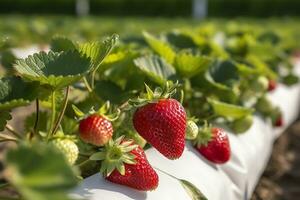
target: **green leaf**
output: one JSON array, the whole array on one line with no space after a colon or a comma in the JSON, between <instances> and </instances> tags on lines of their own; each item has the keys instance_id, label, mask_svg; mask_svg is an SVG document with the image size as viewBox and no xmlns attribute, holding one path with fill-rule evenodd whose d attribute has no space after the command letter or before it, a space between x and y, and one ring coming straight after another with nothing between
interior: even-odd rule
<instances>
[{"instance_id":1,"label":"green leaf","mask_svg":"<svg viewBox=\"0 0 300 200\"><path fill-rule=\"evenodd\" d=\"M291 86L299 82L299 77L293 74L289 74L283 77L282 78L282 82L288 86Z\"/></svg>"},{"instance_id":2,"label":"green leaf","mask_svg":"<svg viewBox=\"0 0 300 200\"><path fill-rule=\"evenodd\" d=\"M236 102L236 101L238 98L237 93L230 87L221 83L215 82L208 71L205 72L200 74L192 78L192 81L193 87L200 89L202 92L209 96L212 95L212 96L216 96L223 100L223 101L230 102Z\"/></svg>"},{"instance_id":3,"label":"green leaf","mask_svg":"<svg viewBox=\"0 0 300 200\"><path fill-rule=\"evenodd\" d=\"M236 63L236 66L240 74L245 76L252 75L260 75L260 72L256 69L246 64L242 63Z\"/></svg>"},{"instance_id":4,"label":"green leaf","mask_svg":"<svg viewBox=\"0 0 300 200\"><path fill-rule=\"evenodd\" d=\"M162 58L158 56L154 55L152 55L148 56L140 57L134 60L135 65L141 70L150 78L157 83L162 85L174 75L175 75L175 71L173 67L169 64Z\"/></svg>"},{"instance_id":5,"label":"green leaf","mask_svg":"<svg viewBox=\"0 0 300 200\"><path fill-rule=\"evenodd\" d=\"M109 101L115 104L121 103L122 102L128 98L129 96L127 93L122 90L123 89L111 81L105 80L100 80L102 81L97 81L95 85L94 91L98 97L99 97L104 101Z\"/></svg>"},{"instance_id":6,"label":"green leaf","mask_svg":"<svg viewBox=\"0 0 300 200\"><path fill-rule=\"evenodd\" d=\"M113 34L113 35L102 42L98 42L86 43L79 45L79 50L82 54L91 59L92 64L93 68L92 71L96 71L99 67L102 62L111 51L116 44L118 40L119 36L115 34Z\"/></svg>"},{"instance_id":7,"label":"green leaf","mask_svg":"<svg viewBox=\"0 0 300 200\"><path fill-rule=\"evenodd\" d=\"M50 146L51 145L39 144L34 144L31 146L20 145L17 149L10 150L7 154L6 161L8 174L6 178L15 187L16 187L24 199L28 200L32 200L36 199L41 200L52 200L56 199L63 200L68 200L67 192L77 185L76 177L72 169L65 159L63 154Z\"/></svg>"},{"instance_id":8,"label":"green leaf","mask_svg":"<svg viewBox=\"0 0 300 200\"><path fill-rule=\"evenodd\" d=\"M29 81L38 81L42 85L49 87L53 90L56 90L67 86L79 80L80 79L91 70L91 67L89 59L83 57L76 51L69 51L60 53L49 51L49 53L41 52L28 57L25 59L21 59L17 61L15 68L20 75L25 79Z\"/></svg>"},{"instance_id":9,"label":"green leaf","mask_svg":"<svg viewBox=\"0 0 300 200\"><path fill-rule=\"evenodd\" d=\"M167 41L174 46L180 49L195 48L197 47L192 38L192 37L187 34L183 33L185 32L176 31L172 31L174 32L167 33L166 36Z\"/></svg>"},{"instance_id":10,"label":"green leaf","mask_svg":"<svg viewBox=\"0 0 300 200\"><path fill-rule=\"evenodd\" d=\"M4 111L0 111L0 132L3 131L7 123L7 120L8 122L11 118L12 119L10 112L11 111L5 110Z\"/></svg>"},{"instance_id":11,"label":"green leaf","mask_svg":"<svg viewBox=\"0 0 300 200\"><path fill-rule=\"evenodd\" d=\"M61 125L63 131L66 135L73 134L78 130L78 123L75 119L67 117L68 116L64 116L62 120Z\"/></svg>"},{"instance_id":12,"label":"green leaf","mask_svg":"<svg viewBox=\"0 0 300 200\"><path fill-rule=\"evenodd\" d=\"M150 34L146 32L143 33L145 39L148 44L154 51L165 59L168 63L173 64L176 54L173 50L169 45L169 44L160 40L156 38Z\"/></svg>"},{"instance_id":13,"label":"green leaf","mask_svg":"<svg viewBox=\"0 0 300 200\"><path fill-rule=\"evenodd\" d=\"M16 57L9 48L8 50L4 50L0 52L0 63L6 70L10 71L14 68L12 68L14 63L16 59Z\"/></svg>"},{"instance_id":14,"label":"green leaf","mask_svg":"<svg viewBox=\"0 0 300 200\"><path fill-rule=\"evenodd\" d=\"M187 77L189 78L198 74L199 72L204 71L210 66L211 62L212 62L210 58L206 56L196 55L192 55L194 54L185 51L181 51L180 53L176 55L175 62L175 64L174 65L179 74L185 77Z\"/></svg>"},{"instance_id":15,"label":"green leaf","mask_svg":"<svg viewBox=\"0 0 300 200\"><path fill-rule=\"evenodd\" d=\"M77 44L75 43L71 40L65 37L54 37L51 41L50 46L51 50L52 50L56 52L66 51L71 50L77 49Z\"/></svg>"},{"instance_id":16,"label":"green leaf","mask_svg":"<svg viewBox=\"0 0 300 200\"><path fill-rule=\"evenodd\" d=\"M124 60L122 59L126 59L127 54L131 54L129 52L119 51L118 52L109 54L105 59L103 62L103 63L108 64L114 63Z\"/></svg>"},{"instance_id":17,"label":"green leaf","mask_svg":"<svg viewBox=\"0 0 300 200\"><path fill-rule=\"evenodd\" d=\"M237 68L234 63L228 60L226 61L219 61L214 64L210 69L209 71L211 75L215 82L224 83L222 84L227 83L233 81L235 81L239 79L238 71Z\"/></svg>"},{"instance_id":18,"label":"green leaf","mask_svg":"<svg viewBox=\"0 0 300 200\"><path fill-rule=\"evenodd\" d=\"M229 117L234 119L238 119L244 117L253 113L254 111L253 109L247 108L240 106L235 105L226 103L211 99L208 99L208 101L213 108L214 112L218 115L225 117Z\"/></svg>"},{"instance_id":19,"label":"green leaf","mask_svg":"<svg viewBox=\"0 0 300 200\"><path fill-rule=\"evenodd\" d=\"M182 179L178 179L183 187L191 198L193 200L207 200L207 199L201 191L191 183L188 181Z\"/></svg>"},{"instance_id":20,"label":"green leaf","mask_svg":"<svg viewBox=\"0 0 300 200\"><path fill-rule=\"evenodd\" d=\"M21 80L21 78L17 77L7 77L0 79L0 110L8 109L7 110L17 107L27 105L31 102L30 101L37 97L38 91L37 92L38 87L36 83L28 83Z\"/></svg>"},{"instance_id":21,"label":"green leaf","mask_svg":"<svg viewBox=\"0 0 300 200\"><path fill-rule=\"evenodd\" d=\"M249 55L248 57L247 55L246 61L252 65L253 67L259 71L260 75L264 75L273 80L276 80L277 78L277 74L268 67L268 65L257 57L253 55Z\"/></svg>"}]
</instances>

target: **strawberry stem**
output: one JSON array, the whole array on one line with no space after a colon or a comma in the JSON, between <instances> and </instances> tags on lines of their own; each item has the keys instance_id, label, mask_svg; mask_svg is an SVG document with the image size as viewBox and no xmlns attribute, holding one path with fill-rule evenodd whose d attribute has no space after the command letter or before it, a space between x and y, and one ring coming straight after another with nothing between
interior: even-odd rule
<instances>
[{"instance_id":1,"label":"strawberry stem","mask_svg":"<svg viewBox=\"0 0 300 200\"><path fill-rule=\"evenodd\" d=\"M77 165L75 166L80 167L81 167L85 165L90 162L93 162L89 159L85 160Z\"/></svg>"},{"instance_id":2,"label":"strawberry stem","mask_svg":"<svg viewBox=\"0 0 300 200\"><path fill-rule=\"evenodd\" d=\"M49 140L54 126L56 113L56 104L55 99L56 101L55 97L56 93L57 92L53 91L51 97L52 101L51 106L52 110L51 115L52 113L51 118L51 122L49 130L47 136L47 141Z\"/></svg>"},{"instance_id":3,"label":"strawberry stem","mask_svg":"<svg viewBox=\"0 0 300 200\"><path fill-rule=\"evenodd\" d=\"M67 106L69 93L69 86L67 86L66 91L65 97L63 103L63 107L56 122L52 132L52 134L53 136L56 132L61 122L65 112Z\"/></svg>"},{"instance_id":4,"label":"strawberry stem","mask_svg":"<svg viewBox=\"0 0 300 200\"><path fill-rule=\"evenodd\" d=\"M87 89L90 93L93 91L86 78L87 77L83 77L83 80L85 85Z\"/></svg>"},{"instance_id":5,"label":"strawberry stem","mask_svg":"<svg viewBox=\"0 0 300 200\"><path fill-rule=\"evenodd\" d=\"M32 130L34 130L34 134L37 134L38 133L38 129L39 115L39 100L37 97L36 102L36 116L34 125L34 129Z\"/></svg>"},{"instance_id":6,"label":"strawberry stem","mask_svg":"<svg viewBox=\"0 0 300 200\"><path fill-rule=\"evenodd\" d=\"M19 140L20 139L4 134L0 133L0 142L12 141L17 143Z\"/></svg>"},{"instance_id":7,"label":"strawberry stem","mask_svg":"<svg viewBox=\"0 0 300 200\"><path fill-rule=\"evenodd\" d=\"M94 89L95 83L95 79L96 71L98 70L94 70L92 73L91 78L91 88Z\"/></svg>"},{"instance_id":8,"label":"strawberry stem","mask_svg":"<svg viewBox=\"0 0 300 200\"><path fill-rule=\"evenodd\" d=\"M159 171L165 174L166 175L171 177L172 178L177 179L175 180L180 180L180 179L162 170L156 167L152 167Z\"/></svg>"},{"instance_id":9,"label":"strawberry stem","mask_svg":"<svg viewBox=\"0 0 300 200\"><path fill-rule=\"evenodd\" d=\"M14 130L14 128L8 124L4 127L8 130L8 131L18 138L20 138L18 139L22 138L20 134Z\"/></svg>"}]
</instances>

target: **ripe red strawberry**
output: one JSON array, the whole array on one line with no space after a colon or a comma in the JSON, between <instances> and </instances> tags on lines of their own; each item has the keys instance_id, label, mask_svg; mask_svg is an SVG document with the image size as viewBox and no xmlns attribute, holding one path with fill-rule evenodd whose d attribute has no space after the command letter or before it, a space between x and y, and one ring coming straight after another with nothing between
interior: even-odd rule
<instances>
[{"instance_id":1,"label":"ripe red strawberry","mask_svg":"<svg viewBox=\"0 0 300 200\"><path fill-rule=\"evenodd\" d=\"M276 89L277 85L276 81L274 80L269 80L268 87L268 91L272 91Z\"/></svg>"},{"instance_id":2,"label":"ripe red strawberry","mask_svg":"<svg viewBox=\"0 0 300 200\"><path fill-rule=\"evenodd\" d=\"M184 149L185 143L186 118L186 114L184 109L178 101L174 99L159 99L158 101L153 103L149 103L137 109L133 117L133 123L134 127L139 134L148 142L161 153L165 156L170 159L175 159L179 158L182 154Z\"/></svg>"},{"instance_id":3,"label":"ripe red strawberry","mask_svg":"<svg viewBox=\"0 0 300 200\"><path fill-rule=\"evenodd\" d=\"M132 141L124 141L121 137L114 142L111 140L105 147L104 151L96 153L90 157L91 160L103 160L101 164L101 171L106 179L114 183L123 185L140 190L144 191L153 190L157 188L159 180L158 175L148 162L145 154L142 148L138 145L134 145Z\"/></svg>"},{"instance_id":4,"label":"ripe red strawberry","mask_svg":"<svg viewBox=\"0 0 300 200\"><path fill-rule=\"evenodd\" d=\"M134 156L135 154L135 159L136 163L134 164L125 164L125 173L126 174L122 175L118 172L120 171L114 170L106 179L112 182L131 187L140 190L153 190L157 188L158 184L158 175L150 165L147 160L146 156L142 148L138 146L137 148L131 151L131 152Z\"/></svg>"},{"instance_id":5,"label":"ripe red strawberry","mask_svg":"<svg viewBox=\"0 0 300 200\"><path fill-rule=\"evenodd\" d=\"M227 162L230 158L231 153L229 140L227 135L222 129L218 128L210 128L208 127L203 130L199 132L198 137L194 143L195 147L200 154L210 161L217 164L222 164Z\"/></svg>"},{"instance_id":6,"label":"ripe red strawberry","mask_svg":"<svg viewBox=\"0 0 300 200\"><path fill-rule=\"evenodd\" d=\"M102 146L106 144L112 137L113 133L113 128L111 122L105 118L100 115L96 114L93 114L84 119L80 121L79 129L80 133L80 137L84 142L92 144L98 146Z\"/></svg>"},{"instance_id":7,"label":"ripe red strawberry","mask_svg":"<svg viewBox=\"0 0 300 200\"><path fill-rule=\"evenodd\" d=\"M285 124L284 123L282 116L279 116L275 122L275 127L281 127Z\"/></svg>"}]
</instances>

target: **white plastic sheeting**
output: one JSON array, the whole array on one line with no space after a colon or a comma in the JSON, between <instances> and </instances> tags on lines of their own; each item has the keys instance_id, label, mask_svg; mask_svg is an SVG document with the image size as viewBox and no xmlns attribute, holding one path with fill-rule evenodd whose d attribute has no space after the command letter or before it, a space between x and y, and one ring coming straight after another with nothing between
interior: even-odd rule
<instances>
[{"instance_id":1,"label":"white plastic sheeting","mask_svg":"<svg viewBox=\"0 0 300 200\"><path fill-rule=\"evenodd\" d=\"M246 133L239 135L233 134L226 130L229 136L232 152L230 161L223 165L214 165L208 162L187 143L184 153L180 159L173 161L166 159L154 149L150 149L146 151L147 157L151 165L177 177L183 179L188 180L201 190L204 195L210 200L244 200L250 198L261 175L265 168L270 156L274 140L298 117L300 102L300 84L290 87L279 85L275 91L268 95L273 103L281 108L285 122L285 127L274 129L269 121L265 121L259 116L255 116L253 126ZM168 200L190 200L190 198L178 181L157 170L160 179L158 188L154 191L148 192L142 192L123 186L111 183L103 179L99 173L85 179L76 189L71 192L71 196L91 200L155 200L159 199ZM23 58L37 51L37 47L33 47L28 50L15 50L14 53L19 57ZM296 71L300 76L300 61L296 66Z\"/></svg>"}]
</instances>

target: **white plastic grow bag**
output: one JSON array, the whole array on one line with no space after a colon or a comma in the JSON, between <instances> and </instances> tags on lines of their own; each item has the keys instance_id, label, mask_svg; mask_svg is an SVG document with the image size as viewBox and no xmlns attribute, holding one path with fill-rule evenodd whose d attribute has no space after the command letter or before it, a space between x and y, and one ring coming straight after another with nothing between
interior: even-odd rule
<instances>
[{"instance_id":1,"label":"white plastic grow bag","mask_svg":"<svg viewBox=\"0 0 300 200\"><path fill-rule=\"evenodd\" d=\"M230 161L223 165L214 165L208 162L187 143L184 153L180 159L173 161L166 159L154 149L150 149L146 151L147 157L151 165L177 177L183 179L188 180L201 190L208 200L242 200L250 198L261 175L265 168L271 154L274 140L295 120L298 115L300 103L300 84L290 87L279 85L277 89L269 95L272 102L281 108L285 122L285 127L274 129L270 122L265 121L259 116L254 116L254 124L246 133L239 135L233 134L226 130L229 136L232 151L232 155ZM154 191L148 192L142 192L123 186L111 183L102 178L99 173L91 176L82 181L79 187L71 192L71 196L91 200L155 200L159 199L168 200L190 200L190 198L178 181L158 171L157 171L160 180L158 188ZM19 57L24 57L37 51L36 46L28 50L15 50L14 53ZM300 61L296 66L296 73L300 75Z\"/></svg>"}]
</instances>

